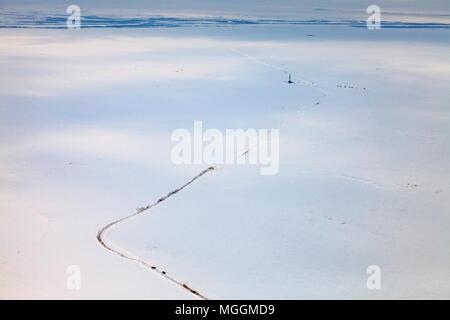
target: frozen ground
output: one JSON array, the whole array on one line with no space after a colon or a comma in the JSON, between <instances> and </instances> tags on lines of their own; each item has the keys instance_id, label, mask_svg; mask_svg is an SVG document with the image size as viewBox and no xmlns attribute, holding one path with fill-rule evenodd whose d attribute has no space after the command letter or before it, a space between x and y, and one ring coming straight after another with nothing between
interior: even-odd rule
<instances>
[{"instance_id":1,"label":"frozen ground","mask_svg":"<svg viewBox=\"0 0 450 320\"><path fill-rule=\"evenodd\" d=\"M210 298L450 298L449 169L449 86L450 80L449 31L438 29L383 29L378 31L342 26L243 26L226 28L126 29L80 30L0 30L0 236L0 298L196 298L192 294L146 268L106 251L95 239L98 230L110 222L134 212L135 208L150 204L185 183L208 166L175 166L170 162L171 132L177 128L192 128L194 120L201 120L207 128L270 128L297 113L281 130L280 174L260 177L257 166L227 166L204 175L192 185L141 215L115 227L107 236L115 245L142 258ZM366 267L377 264L382 270L382 290L366 289ZM82 276L82 290L66 289L66 267L79 264ZM279 69L291 71L294 79L306 78L316 85L286 85L286 75ZM323 95L319 88L328 94L319 105L310 106Z\"/></svg>"}]
</instances>

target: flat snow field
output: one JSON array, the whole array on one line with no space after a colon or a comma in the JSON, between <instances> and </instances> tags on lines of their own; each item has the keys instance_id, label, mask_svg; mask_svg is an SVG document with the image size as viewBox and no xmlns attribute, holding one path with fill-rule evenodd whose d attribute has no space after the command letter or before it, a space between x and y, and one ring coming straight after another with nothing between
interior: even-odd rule
<instances>
[{"instance_id":1,"label":"flat snow field","mask_svg":"<svg viewBox=\"0 0 450 320\"><path fill-rule=\"evenodd\" d=\"M220 28L204 27L129 29L83 29L74 32L66 30L0 29L0 298L115 299L198 299L192 293L161 275L159 269L208 298L283 299L389 299L450 299L450 142L450 38L448 29L387 28L376 31L345 26L233 26ZM155 271L106 250L96 239L97 232L108 223L126 216L170 193L209 166L172 164L170 134L179 127L192 131L195 119L203 121L204 129L251 128L280 128L280 167L277 175L263 176L256 165L229 165L210 172L156 206L106 232L105 238L117 247L157 267ZM381 290L368 290L366 269L373 264L381 269ZM67 289L67 269L72 264L81 269L81 289ZM293 84L287 84L287 72L292 74Z\"/></svg>"}]
</instances>

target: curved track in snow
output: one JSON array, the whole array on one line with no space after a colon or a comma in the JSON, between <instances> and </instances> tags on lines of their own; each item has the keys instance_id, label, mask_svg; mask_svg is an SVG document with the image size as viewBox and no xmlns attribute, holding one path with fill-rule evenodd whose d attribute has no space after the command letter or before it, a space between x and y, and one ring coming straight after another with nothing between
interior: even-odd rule
<instances>
[{"instance_id":1,"label":"curved track in snow","mask_svg":"<svg viewBox=\"0 0 450 320\"><path fill-rule=\"evenodd\" d=\"M156 206L187 187L200 177L214 169L214 167L209 167L201 172L182 186L170 192L165 196L159 199L155 202L137 210L136 212L132 214L114 221L110 223L98 231L97 236L97 241L106 249L124 258L141 263L142 265L155 271L165 278L174 283L181 286L200 298L207 299L206 297L183 282L169 275L166 271L159 267L150 263L139 257L131 253L130 253L104 238L108 231L109 231L120 223L133 218Z\"/></svg>"},{"instance_id":2,"label":"curved track in snow","mask_svg":"<svg viewBox=\"0 0 450 320\"><path fill-rule=\"evenodd\" d=\"M153 264L123 249L109 241L106 236L114 227L123 222L134 218L144 213L148 210L156 206L184 189L201 177L211 171L215 170L218 167L209 167L198 174L190 180L180 187L170 192L163 197L158 199L157 201L139 209L134 213L109 223L98 231L96 238L100 245L109 251L123 258L140 263L142 265L156 272L168 280L180 286L196 296L203 299L207 300L207 297L183 282L168 274L164 269ZM318 105L327 97L328 92L321 88L317 85L310 81L299 77L294 77L294 81L293 85L302 85L311 86L323 94L319 98L312 103L299 107L295 113L280 123L277 128L279 129L285 124L293 120L306 108ZM254 62L284 73L286 75L290 73L288 71L248 55L234 48L227 48L230 50ZM240 156L244 156L253 147L251 144L248 149L241 153Z\"/></svg>"}]
</instances>

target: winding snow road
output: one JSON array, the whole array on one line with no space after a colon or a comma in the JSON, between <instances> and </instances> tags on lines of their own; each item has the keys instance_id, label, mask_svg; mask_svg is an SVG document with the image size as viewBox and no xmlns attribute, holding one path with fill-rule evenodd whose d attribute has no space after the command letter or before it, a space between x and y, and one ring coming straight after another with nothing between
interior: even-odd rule
<instances>
[{"instance_id":1,"label":"winding snow road","mask_svg":"<svg viewBox=\"0 0 450 320\"><path fill-rule=\"evenodd\" d=\"M190 180L180 187L170 192L165 196L159 199L155 202L139 209L134 213L114 221L108 224L99 230L96 237L101 246L123 258L137 262L161 275L163 277L187 290L198 297L206 300L208 299L205 295L200 293L189 286L185 282L181 281L170 275L162 268L147 261L125 250L119 246L112 243L107 237L108 232L121 223L136 217L142 214L181 191L188 186L204 175L218 168L219 167L209 167L198 174ZM293 85L302 85L311 86L323 94L319 98L312 103L299 107L295 113L283 121L279 123L278 128L280 128L285 124L293 120L306 108L318 105L327 97L328 92L321 88L316 84L308 80L295 76ZM242 56L255 63L280 71L287 75L291 72L270 64L248 55L234 48L227 48L230 50ZM245 155L249 150L253 146L249 146L248 149L241 153L240 156Z\"/></svg>"}]
</instances>

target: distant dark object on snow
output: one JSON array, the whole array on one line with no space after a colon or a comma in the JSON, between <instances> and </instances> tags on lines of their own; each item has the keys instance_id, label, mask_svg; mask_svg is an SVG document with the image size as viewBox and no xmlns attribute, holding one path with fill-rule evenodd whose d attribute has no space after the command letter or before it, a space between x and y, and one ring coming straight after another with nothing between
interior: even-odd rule
<instances>
[{"instance_id":1,"label":"distant dark object on snow","mask_svg":"<svg viewBox=\"0 0 450 320\"><path fill-rule=\"evenodd\" d=\"M341 85L337 84L337 87L340 88L356 89L361 90L359 89L366 90L366 88L365 87L361 88L360 88L356 86L345 85Z\"/></svg>"},{"instance_id":2,"label":"distant dark object on snow","mask_svg":"<svg viewBox=\"0 0 450 320\"><path fill-rule=\"evenodd\" d=\"M289 84L295 83L291 80L291 74L289 73L288 85Z\"/></svg>"}]
</instances>

